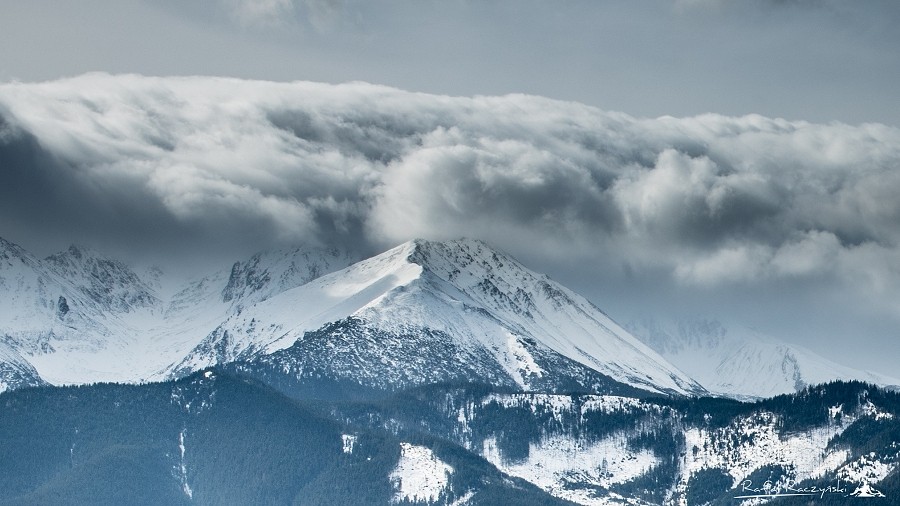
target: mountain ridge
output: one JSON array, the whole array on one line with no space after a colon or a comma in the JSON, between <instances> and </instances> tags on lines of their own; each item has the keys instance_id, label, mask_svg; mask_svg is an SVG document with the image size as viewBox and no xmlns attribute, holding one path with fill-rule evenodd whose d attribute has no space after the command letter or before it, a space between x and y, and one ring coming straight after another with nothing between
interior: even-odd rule
<instances>
[{"instance_id":1,"label":"mountain ridge","mask_svg":"<svg viewBox=\"0 0 900 506\"><path fill-rule=\"evenodd\" d=\"M658 392L700 392L692 381L631 337L589 302L543 276L534 275L511 257L495 251L481 241L463 239L443 242L414 240L283 293L232 316L207 337L182 363L172 366L176 374L211 365L223 359L234 360L274 354L294 346L297 355L300 348L314 345L283 367L311 367L308 355L331 353L327 342L320 347L306 338L328 341L324 334L357 336L355 341L343 341L341 355L329 355L334 362L366 355L373 370L359 373L367 376L404 377L378 365L386 359L402 365L402 357L388 358L394 350L385 345L383 353L369 344L378 338L414 353L413 341L420 338L419 350L443 349L432 358L434 363L454 363L465 369L474 362L497 369L474 374L477 381L491 381L504 376L503 384L527 388L548 386L538 362L559 354L572 362L568 378L592 371L632 386ZM407 371L413 383L457 380L461 378L437 374L422 364L419 371ZM568 322L573 314L582 320L574 324ZM566 334L582 339L577 345ZM342 378L349 374L349 368L338 373ZM639 373L643 363L652 365ZM328 366L329 374L336 373L335 367ZM607 350L598 343L608 343Z\"/></svg>"},{"instance_id":2,"label":"mountain ridge","mask_svg":"<svg viewBox=\"0 0 900 506\"><path fill-rule=\"evenodd\" d=\"M836 380L859 380L895 389L900 385L900 379L840 365L802 346L782 341L749 328L731 325L727 326L714 319L702 318L671 320L658 320L651 317L643 317L629 322L626 326L635 336L697 380L710 392L737 398L756 399L799 391L808 386Z\"/></svg>"},{"instance_id":3,"label":"mountain ridge","mask_svg":"<svg viewBox=\"0 0 900 506\"><path fill-rule=\"evenodd\" d=\"M4 238L0 244L0 286L9 292L0 311L0 340L8 347L10 385L87 383L97 381L136 382L180 376L210 365L240 361L297 382L324 375L330 381L364 383L380 388L403 388L433 382L474 381L527 390L608 391L615 383L662 394L703 395L707 392L746 398L785 393L785 388L760 391L721 387L701 374L706 384L696 382L689 364L672 365L665 355L673 350L637 339L588 300L481 241L470 239L443 241L413 240L362 261L338 249L307 247L261 252L208 276L185 283L171 295L162 295L158 270L141 275L123 263L77 245L41 260ZM752 366L782 367L763 357L751 362ZM796 386L834 378L824 375L799 381ZM844 379L861 377L848 368ZM439 366L428 366L425 356Z\"/></svg>"},{"instance_id":4,"label":"mountain ridge","mask_svg":"<svg viewBox=\"0 0 900 506\"><path fill-rule=\"evenodd\" d=\"M251 360L283 350L335 322L344 322L350 334L370 341L375 334L402 340L410 357L417 349L410 340L420 339L419 350L441 341L444 352L432 358L475 374L470 381L493 381L522 388L607 388L617 382L658 393L690 394L703 392L696 383L632 337L590 302L542 275L534 274L515 260L479 241L462 239L443 243L420 240L407 242L380 255L359 261L337 250L308 248L260 253L232 265L231 269L188 283L165 301L155 279L145 282L135 271L90 249L75 246L39 261L24 250L6 241L4 247L17 261L17 268L0 271L0 277L20 276L16 296L29 318L0 321L3 340L22 354L49 383L61 384L103 381L138 381L182 375L203 367L233 360ZM445 376L430 375L424 362L419 370L385 375L398 378L398 387L425 382L463 379L448 364ZM345 373L374 377L362 370L381 363L383 348L353 341L354 353L365 351L365 359L354 358L355 367L343 367ZM413 361L395 354L393 359L400 368ZM350 326L364 324L372 329L350 331Z\"/></svg>"}]
</instances>

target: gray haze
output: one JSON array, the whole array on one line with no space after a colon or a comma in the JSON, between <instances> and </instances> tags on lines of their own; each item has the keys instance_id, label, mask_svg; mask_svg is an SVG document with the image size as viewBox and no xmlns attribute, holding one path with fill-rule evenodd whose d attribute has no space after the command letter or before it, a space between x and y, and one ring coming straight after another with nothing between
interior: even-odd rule
<instances>
[{"instance_id":1,"label":"gray haze","mask_svg":"<svg viewBox=\"0 0 900 506\"><path fill-rule=\"evenodd\" d=\"M844 1L840 0L650 0L646 1L424 0L83 0L76 2L3 0L0 11L0 79L43 80L95 71L157 75L213 75L285 81L307 80L337 83L360 80L417 91L456 95L526 93L585 103L638 116L753 113L796 120L900 123L900 106L895 87L900 80L900 3L893 0Z\"/></svg>"},{"instance_id":2,"label":"gray haze","mask_svg":"<svg viewBox=\"0 0 900 506\"><path fill-rule=\"evenodd\" d=\"M0 111L0 236L45 255L78 241L135 262L175 265L185 260L193 271L225 265L261 249L303 243L336 244L370 254L416 236L437 239L467 236L485 239L593 299L616 319L641 314L718 316L800 344L842 363L895 375L900 352L900 107L895 88L900 79L900 4L895 2L725 1L617 2L446 1L366 2L315 0L86 1L78 2L0 2ZM200 78L155 78L101 73L60 80L92 71L154 75L216 75L272 81L369 82L341 86Z\"/></svg>"}]
</instances>

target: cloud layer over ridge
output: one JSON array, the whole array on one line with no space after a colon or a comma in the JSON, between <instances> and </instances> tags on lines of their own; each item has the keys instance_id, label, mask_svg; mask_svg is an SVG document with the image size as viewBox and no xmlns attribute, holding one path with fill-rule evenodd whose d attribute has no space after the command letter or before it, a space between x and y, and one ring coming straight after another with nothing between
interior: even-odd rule
<instances>
[{"instance_id":1,"label":"cloud layer over ridge","mask_svg":"<svg viewBox=\"0 0 900 506\"><path fill-rule=\"evenodd\" d=\"M254 250L305 242L351 246L370 253L414 237L440 239L467 236L485 239L510 253L536 262L589 261L598 275L652 279L695 290L807 287L816 293L844 294L882 314L900 316L900 130L882 125L815 124L752 116L642 119L567 102L522 95L464 98L418 94L362 83L338 85L246 81L215 78L159 78L92 74L39 84L0 84L0 236L40 250L80 240L137 256L198 255L230 261Z\"/></svg>"}]
</instances>

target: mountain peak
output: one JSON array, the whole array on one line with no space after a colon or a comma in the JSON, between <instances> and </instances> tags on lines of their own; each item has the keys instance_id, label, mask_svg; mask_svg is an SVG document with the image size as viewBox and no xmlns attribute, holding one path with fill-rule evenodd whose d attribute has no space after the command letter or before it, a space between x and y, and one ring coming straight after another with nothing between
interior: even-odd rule
<instances>
[{"instance_id":1,"label":"mountain peak","mask_svg":"<svg viewBox=\"0 0 900 506\"><path fill-rule=\"evenodd\" d=\"M104 307L117 312L128 312L141 307L147 307L159 302L156 292L129 267L120 261L105 256L87 247L73 244L66 250L47 257L42 263L52 272L80 287L80 291Z\"/></svg>"},{"instance_id":2,"label":"mountain peak","mask_svg":"<svg viewBox=\"0 0 900 506\"><path fill-rule=\"evenodd\" d=\"M5 250L20 248L19 246L14 243L11 242L2 237L0 237L0 251Z\"/></svg>"},{"instance_id":3,"label":"mountain peak","mask_svg":"<svg viewBox=\"0 0 900 506\"><path fill-rule=\"evenodd\" d=\"M74 244L69 246L66 252L70 257L81 260L84 255L83 254L82 249Z\"/></svg>"},{"instance_id":4,"label":"mountain peak","mask_svg":"<svg viewBox=\"0 0 900 506\"><path fill-rule=\"evenodd\" d=\"M303 245L290 249L258 252L245 261L233 263L227 283L221 294L223 302L232 302L239 305L247 305L261 301L289 289L303 285L321 276L348 266L356 259L346 252L333 248L317 248Z\"/></svg>"},{"instance_id":5,"label":"mountain peak","mask_svg":"<svg viewBox=\"0 0 900 506\"><path fill-rule=\"evenodd\" d=\"M0 256L8 257L12 256L20 258L28 257L32 256L28 252L18 245L1 237L0 238Z\"/></svg>"},{"instance_id":6,"label":"mountain peak","mask_svg":"<svg viewBox=\"0 0 900 506\"><path fill-rule=\"evenodd\" d=\"M45 258L43 262L56 269L64 269L105 262L109 264L114 264L121 268L128 269L125 265L119 261L108 257L87 246L79 244L72 244L64 250L51 255Z\"/></svg>"},{"instance_id":7,"label":"mountain peak","mask_svg":"<svg viewBox=\"0 0 900 506\"><path fill-rule=\"evenodd\" d=\"M418 239L409 242L406 246L412 248L406 260L429 270L442 274L448 278L454 278L460 274L461 269L470 268L477 270L472 272L473 275L485 276L496 270L508 267L521 271L527 269L511 257L482 240L467 238L459 238L445 241L433 241Z\"/></svg>"},{"instance_id":8,"label":"mountain peak","mask_svg":"<svg viewBox=\"0 0 900 506\"><path fill-rule=\"evenodd\" d=\"M0 269L17 269L24 266L28 269L39 269L40 261L29 252L15 243L11 242L0 237ZM0 276L0 286L3 282L2 276Z\"/></svg>"},{"instance_id":9,"label":"mountain peak","mask_svg":"<svg viewBox=\"0 0 900 506\"><path fill-rule=\"evenodd\" d=\"M82 342L51 337L50 331L80 332L95 328L90 346L103 350L114 335L123 349L122 361L143 367L140 378L150 374L185 373L204 366L233 361L277 364L276 369L299 378L318 373L379 388L396 388L445 381L475 381L526 389L608 391L615 388L683 394L703 393L701 387L634 338L584 298L477 239L429 241L420 238L360 262L340 251L306 247L258 254L213 277L205 278L176 294L164 311L156 292L127 266L76 245L48 258L33 269L35 346L46 340L61 350L75 350ZM35 368L52 381L94 377L74 367L63 351L44 358ZM151 349L167 362L157 365L154 358L127 355L139 349L143 354ZM41 317L57 326L42 331Z\"/></svg>"},{"instance_id":10,"label":"mountain peak","mask_svg":"<svg viewBox=\"0 0 900 506\"><path fill-rule=\"evenodd\" d=\"M257 359L287 374L317 374L393 388L439 381L483 381L529 389L555 388L590 389L614 382L661 393L702 394L702 388L625 331L589 301L478 240L458 239L447 241L414 240L330 274L249 305L225 321L172 370L180 373L223 361ZM242 279L243 263L233 269L233 279Z\"/></svg>"},{"instance_id":11,"label":"mountain peak","mask_svg":"<svg viewBox=\"0 0 900 506\"><path fill-rule=\"evenodd\" d=\"M48 256L45 260L60 261L66 260L69 261L88 261L91 259L102 259L115 261L112 259L95 249L85 244L79 243L72 243L64 250Z\"/></svg>"}]
</instances>

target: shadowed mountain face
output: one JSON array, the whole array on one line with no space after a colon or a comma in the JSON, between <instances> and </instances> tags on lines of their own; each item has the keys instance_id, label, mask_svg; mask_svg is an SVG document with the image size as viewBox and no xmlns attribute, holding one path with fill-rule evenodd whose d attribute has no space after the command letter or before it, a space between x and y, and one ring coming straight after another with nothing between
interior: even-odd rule
<instances>
[{"instance_id":1,"label":"shadowed mountain face","mask_svg":"<svg viewBox=\"0 0 900 506\"><path fill-rule=\"evenodd\" d=\"M883 504L895 504L900 490L900 396L860 383L835 383L752 404L720 399L641 399L617 396L524 393L471 384L422 386L378 400L328 402L290 399L258 381L213 368L176 380L152 384L29 388L0 394L0 505L50 504L290 504L555 505L559 504L668 505L729 503L758 489L771 496L808 491L825 504L864 504L860 495L884 496Z\"/></svg>"},{"instance_id":2,"label":"shadowed mountain face","mask_svg":"<svg viewBox=\"0 0 900 506\"><path fill-rule=\"evenodd\" d=\"M27 389L0 396L4 405L0 419L0 505L47 504L181 504L238 505L295 504L388 504L405 500L433 504L448 504L465 497L472 504L502 504L501 497L519 504L566 505L524 480L509 478L462 448L427 436L403 440L383 431L355 428L333 420L309 406L293 401L254 381L214 371L207 371L173 382L135 386L113 385Z\"/></svg>"}]
</instances>

